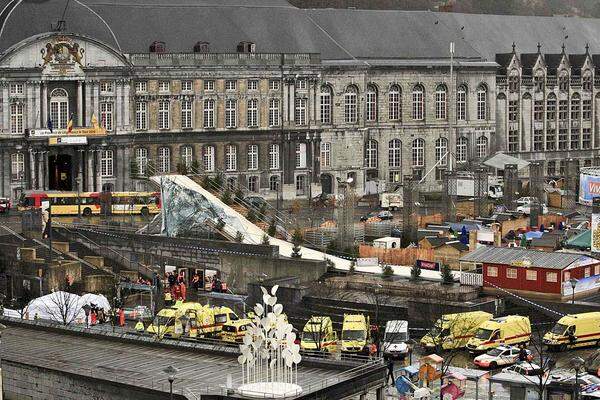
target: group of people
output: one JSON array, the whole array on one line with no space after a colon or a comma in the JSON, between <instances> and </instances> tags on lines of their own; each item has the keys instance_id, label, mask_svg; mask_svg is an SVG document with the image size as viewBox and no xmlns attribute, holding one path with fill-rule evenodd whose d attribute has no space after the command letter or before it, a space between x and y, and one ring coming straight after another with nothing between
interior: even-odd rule
<instances>
[{"instance_id":1,"label":"group of people","mask_svg":"<svg viewBox=\"0 0 600 400\"><path fill-rule=\"evenodd\" d=\"M178 275L172 272L168 272L166 278L168 285L165 291L165 302L168 306L179 300L185 301L187 297L187 287L185 281L185 275L182 270Z\"/></svg>"},{"instance_id":2,"label":"group of people","mask_svg":"<svg viewBox=\"0 0 600 400\"><path fill-rule=\"evenodd\" d=\"M90 325L103 324L107 322L107 316L105 310L102 308L93 303L90 303L89 316L89 323Z\"/></svg>"}]
</instances>

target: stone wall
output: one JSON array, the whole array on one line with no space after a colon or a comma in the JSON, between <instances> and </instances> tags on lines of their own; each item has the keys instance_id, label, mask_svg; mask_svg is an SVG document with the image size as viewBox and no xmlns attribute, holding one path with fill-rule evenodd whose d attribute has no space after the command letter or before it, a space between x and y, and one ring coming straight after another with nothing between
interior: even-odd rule
<instances>
[{"instance_id":1,"label":"stone wall","mask_svg":"<svg viewBox=\"0 0 600 400\"><path fill-rule=\"evenodd\" d=\"M118 382L72 374L62 371L48 369L24 363L5 360L1 360L3 388L6 400L148 400L163 400L169 395L162 391L126 385ZM186 397L175 393L173 398L179 400L186 399ZM168 390L168 382L167 386L162 388Z\"/></svg>"}]
</instances>

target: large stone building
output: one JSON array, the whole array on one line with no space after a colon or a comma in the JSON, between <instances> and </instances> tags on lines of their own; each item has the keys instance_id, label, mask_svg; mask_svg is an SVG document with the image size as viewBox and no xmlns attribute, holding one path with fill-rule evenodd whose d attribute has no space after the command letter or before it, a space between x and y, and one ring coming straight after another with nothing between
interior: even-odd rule
<instances>
[{"instance_id":1,"label":"large stone building","mask_svg":"<svg viewBox=\"0 0 600 400\"><path fill-rule=\"evenodd\" d=\"M337 182L352 177L359 194L388 190L400 184L404 175L419 175L426 187L439 187L443 169L472 165L498 149L529 159L559 158L563 143L556 133L556 150L547 147L550 122L544 123L544 148L536 142L540 125L531 112L541 95L528 91L528 73L541 67L548 77L543 96L549 95L554 69L569 68L570 118L573 112L577 76L595 73L593 52L600 49L598 22L583 19L586 29L576 30L569 20L557 18L529 18L532 31L520 37L524 21L519 18L419 12L347 10L300 10L281 0L184 0L167 6L155 0L140 2L85 0L67 4L59 0L39 2L3 1L0 21L0 196L17 197L23 190L84 190L142 190L146 183L138 175L181 171L205 174L221 173L232 186L238 185L269 198L294 199L337 191ZM540 41L551 50L563 42L591 45L587 56L567 56L542 56L539 62L530 54L505 56L514 40L524 52ZM582 108L578 148L571 147L574 157L591 160L598 145L596 128L594 102L592 118ZM515 125L509 110L513 96L519 98L519 125ZM509 90L505 74L519 73L518 93ZM581 90L580 105L585 108L594 93ZM519 127L519 146L514 145L515 127ZM572 128L569 146L576 142ZM456 49L450 59L450 41Z\"/></svg>"}]
</instances>

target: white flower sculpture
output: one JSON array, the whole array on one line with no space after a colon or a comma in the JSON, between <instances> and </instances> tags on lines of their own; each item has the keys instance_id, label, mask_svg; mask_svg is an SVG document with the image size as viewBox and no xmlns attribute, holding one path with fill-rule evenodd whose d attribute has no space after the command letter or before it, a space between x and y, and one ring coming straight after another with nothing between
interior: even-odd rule
<instances>
[{"instance_id":1,"label":"white flower sculpture","mask_svg":"<svg viewBox=\"0 0 600 400\"><path fill-rule=\"evenodd\" d=\"M301 362L300 347L296 342L296 337L292 325L287 322L287 318L283 311L283 306L277 303L276 293L279 285L274 285L270 293L262 286L263 304L256 304L254 308L255 315L250 328L246 331L238 360L242 367L243 375L243 385L246 392L252 391L263 396L284 397L275 393L287 390L295 395L302 391L297 384L297 365Z\"/></svg>"}]
</instances>

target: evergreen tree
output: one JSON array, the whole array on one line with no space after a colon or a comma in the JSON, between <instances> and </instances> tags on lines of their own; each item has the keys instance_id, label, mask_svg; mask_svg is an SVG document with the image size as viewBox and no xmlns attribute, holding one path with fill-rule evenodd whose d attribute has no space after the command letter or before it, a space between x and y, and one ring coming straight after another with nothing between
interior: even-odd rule
<instances>
[{"instance_id":1,"label":"evergreen tree","mask_svg":"<svg viewBox=\"0 0 600 400\"><path fill-rule=\"evenodd\" d=\"M421 269L416 262L412 267L411 270L411 280L415 281L419 279L421 273Z\"/></svg>"},{"instance_id":2,"label":"evergreen tree","mask_svg":"<svg viewBox=\"0 0 600 400\"><path fill-rule=\"evenodd\" d=\"M246 219L251 222L253 223L257 221L257 218L256 213L253 207L250 207L246 216Z\"/></svg>"},{"instance_id":3,"label":"evergreen tree","mask_svg":"<svg viewBox=\"0 0 600 400\"><path fill-rule=\"evenodd\" d=\"M296 258L300 258L301 256L301 252L300 245L302 244L303 240L302 234L299 229L295 229L294 234L293 232L292 239L293 247L291 257Z\"/></svg>"},{"instance_id":4,"label":"evergreen tree","mask_svg":"<svg viewBox=\"0 0 600 400\"><path fill-rule=\"evenodd\" d=\"M394 273L393 269L390 265L386 264L382 264L381 269L382 267L382 274L384 278L388 278L392 277Z\"/></svg>"},{"instance_id":5,"label":"evergreen tree","mask_svg":"<svg viewBox=\"0 0 600 400\"><path fill-rule=\"evenodd\" d=\"M442 283L445 284L450 284L454 283L454 278L449 265L445 264L443 264L441 268L440 274L442 279Z\"/></svg>"},{"instance_id":6,"label":"evergreen tree","mask_svg":"<svg viewBox=\"0 0 600 400\"><path fill-rule=\"evenodd\" d=\"M236 236L235 238L236 242L241 243L243 242L244 238L243 234L239 231L237 231Z\"/></svg>"},{"instance_id":7,"label":"evergreen tree","mask_svg":"<svg viewBox=\"0 0 600 400\"><path fill-rule=\"evenodd\" d=\"M264 234L263 233L262 240L262 244L265 245L270 245L270 240L268 235Z\"/></svg>"},{"instance_id":8,"label":"evergreen tree","mask_svg":"<svg viewBox=\"0 0 600 400\"><path fill-rule=\"evenodd\" d=\"M232 202L231 195L228 189L222 194L221 199L221 201L227 205L230 205Z\"/></svg>"},{"instance_id":9,"label":"evergreen tree","mask_svg":"<svg viewBox=\"0 0 600 400\"><path fill-rule=\"evenodd\" d=\"M351 263L347 274L350 275L352 275L356 273L356 265L355 261L352 261Z\"/></svg>"},{"instance_id":10,"label":"evergreen tree","mask_svg":"<svg viewBox=\"0 0 600 400\"><path fill-rule=\"evenodd\" d=\"M267 232L269 236L274 237L275 237L276 233L277 233L276 226L275 218L273 218L268 228L268 230Z\"/></svg>"}]
</instances>

